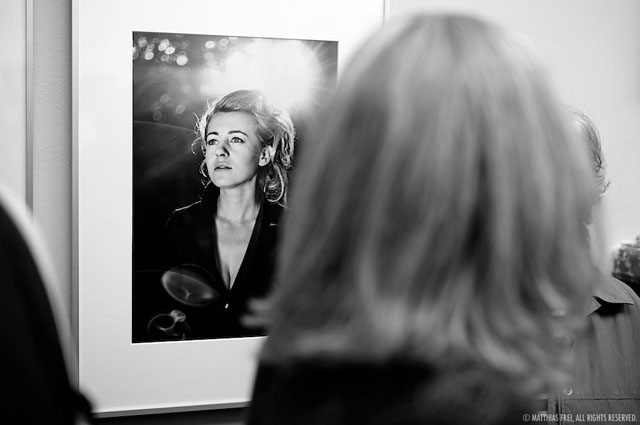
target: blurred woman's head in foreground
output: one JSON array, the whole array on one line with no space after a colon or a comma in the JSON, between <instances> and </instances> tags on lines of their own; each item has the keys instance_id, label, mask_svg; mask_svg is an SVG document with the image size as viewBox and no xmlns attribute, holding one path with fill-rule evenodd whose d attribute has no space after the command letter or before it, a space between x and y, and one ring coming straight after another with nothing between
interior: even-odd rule
<instances>
[{"instance_id":1,"label":"blurred woman's head in foreground","mask_svg":"<svg viewBox=\"0 0 640 425\"><path fill-rule=\"evenodd\" d=\"M262 356L264 362L322 358L372 362L401 361L424 363L446 368L473 362L523 379L527 390L537 390L561 377L566 358L562 340L574 331L589 298L592 266L582 224L594 192L592 173L586 149L577 141L566 112L551 89L540 63L517 38L491 23L473 17L441 14L416 16L390 22L364 43L344 70L335 95L309 135L300 163L280 255L278 284L263 313L271 328Z\"/></svg>"}]
</instances>

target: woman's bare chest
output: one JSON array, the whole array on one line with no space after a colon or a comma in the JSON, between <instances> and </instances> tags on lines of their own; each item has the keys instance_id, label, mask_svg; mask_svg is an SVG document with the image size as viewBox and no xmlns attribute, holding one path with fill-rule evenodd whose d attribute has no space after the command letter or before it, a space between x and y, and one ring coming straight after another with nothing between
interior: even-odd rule
<instances>
[{"instance_id":1,"label":"woman's bare chest","mask_svg":"<svg viewBox=\"0 0 640 425\"><path fill-rule=\"evenodd\" d=\"M217 247L218 263L222 277L227 287L231 288L235 281L248 247L256 220L254 220L238 223L232 223L222 220L216 219Z\"/></svg>"}]
</instances>

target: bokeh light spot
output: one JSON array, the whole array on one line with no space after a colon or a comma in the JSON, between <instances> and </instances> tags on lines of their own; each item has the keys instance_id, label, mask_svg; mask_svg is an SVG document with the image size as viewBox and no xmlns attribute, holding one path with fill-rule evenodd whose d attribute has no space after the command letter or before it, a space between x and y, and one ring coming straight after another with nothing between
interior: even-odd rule
<instances>
[{"instance_id":1,"label":"bokeh light spot","mask_svg":"<svg viewBox=\"0 0 640 425\"><path fill-rule=\"evenodd\" d=\"M180 66L183 66L187 64L189 60L187 56L183 54L179 55L178 55L176 59L176 64Z\"/></svg>"},{"instance_id":2,"label":"bokeh light spot","mask_svg":"<svg viewBox=\"0 0 640 425\"><path fill-rule=\"evenodd\" d=\"M158 48L158 50L160 51L164 51L170 46L170 42L168 39L164 39L159 43Z\"/></svg>"}]
</instances>

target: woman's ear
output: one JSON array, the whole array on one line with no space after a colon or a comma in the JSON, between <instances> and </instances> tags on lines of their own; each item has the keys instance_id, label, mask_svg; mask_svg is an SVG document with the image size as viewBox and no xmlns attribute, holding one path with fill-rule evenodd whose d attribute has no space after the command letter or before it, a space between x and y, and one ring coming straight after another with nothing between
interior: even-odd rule
<instances>
[{"instance_id":1,"label":"woman's ear","mask_svg":"<svg viewBox=\"0 0 640 425\"><path fill-rule=\"evenodd\" d=\"M271 160L272 155L271 152L271 146L267 146L262 149L262 150L260 154L259 161L259 166L264 166L268 164Z\"/></svg>"}]
</instances>

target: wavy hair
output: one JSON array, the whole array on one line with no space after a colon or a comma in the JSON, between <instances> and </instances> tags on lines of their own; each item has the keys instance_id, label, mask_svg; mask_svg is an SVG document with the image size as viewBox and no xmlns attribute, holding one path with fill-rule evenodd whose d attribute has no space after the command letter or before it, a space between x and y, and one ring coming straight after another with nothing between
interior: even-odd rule
<instances>
[{"instance_id":1,"label":"wavy hair","mask_svg":"<svg viewBox=\"0 0 640 425\"><path fill-rule=\"evenodd\" d=\"M572 105L569 109L575 123L581 131L581 137L588 143L588 147L593 160L593 165L600 196L608 189L610 183L606 178L605 160L602 149L600 135L597 127L591 117L584 111Z\"/></svg>"},{"instance_id":2,"label":"wavy hair","mask_svg":"<svg viewBox=\"0 0 640 425\"><path fill-rule=\"evenodd\" d=\"M257 137L262 147L269 148L270 159L269 163L258 169L257 184L264 194L267 201L280 204L286 207L289 182L289 173L292 166L296 137L295 127L288 113L269 103L261 92L254 90L238 90L229 93L209 104L203 115L198 118L196 125L197 138L191 146L195 154L195 148L200 146L200 151L204 157L206 150L206 129L213 116L217 113L230 112L243 112L252 116L255 121ZM210 182L204 158L200 166L200 171L206 185Z\"/></svg>"},{"instance_id":3,"label":"wavy hair","mask_svg":"<svg viewBox=\"0 0 640 425\"><path fill-rule=\"evenodd\" d=\"M582 219L589 211L593 188L589 161L536 58L513 36L494 25L474 17L444 14L415 16L387 23L362 46L347 67L331 102L319 118L303 155L284 228L275 291L256 310L256 317L268 325L269 334L260 357L265 363L324 358L361 362L406 361L449 368L473 361L519 379L524 388L537 392L567 376L569 350L559 342L579 330L591 290L594 273Z\"/></svg>"}]
</instances>

